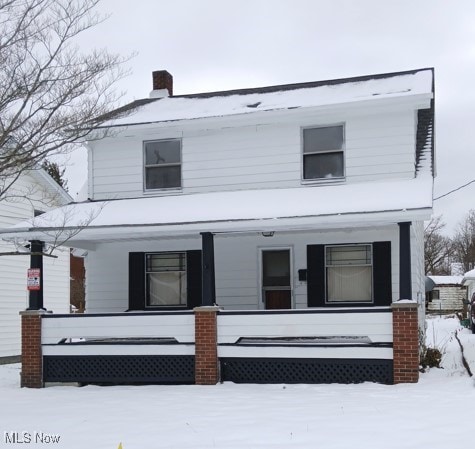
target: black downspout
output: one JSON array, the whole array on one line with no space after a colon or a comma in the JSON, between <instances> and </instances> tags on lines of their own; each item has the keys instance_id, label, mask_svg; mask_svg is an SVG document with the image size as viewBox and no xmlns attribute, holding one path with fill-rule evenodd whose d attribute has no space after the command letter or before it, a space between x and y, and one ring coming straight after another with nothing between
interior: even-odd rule
<instances>
[{"instance_id":1,"label":"black downspout","mask_svg":"<svg viewBox=\"0 0 475 449\"><path fill-rule=\"evenodd\" d=\"M202 239L202 306L212 306L216 303L215 284L214 246L213 233L207 232L201 233Z\"/></svg>"},{"instance_id":2,"label":"black downspout","mask_svg":"<svg viewBox=\"0 0 475 449\"><path fill-rule=\"evenodd\" d=\"M399 281L400 299L412 299L411 259L410 229L411 222L402 222L398 223L399 227Z\"/></svg>"},{"instance_id":3,"label":"black downspout","mask_svg":"<svg viewBox=\"0 0 475 449\"><path fill-rule=\"evenodd\" d=\"M29 290L29 305L28 310L40 310L44 308L43 305L43 257L42 255L44 246L44 242L35 240L30 241L30 251L32 254L30 257L30 268L36 269L40 270L39 286L39 290Z\"/></svg>"}]
</instances>

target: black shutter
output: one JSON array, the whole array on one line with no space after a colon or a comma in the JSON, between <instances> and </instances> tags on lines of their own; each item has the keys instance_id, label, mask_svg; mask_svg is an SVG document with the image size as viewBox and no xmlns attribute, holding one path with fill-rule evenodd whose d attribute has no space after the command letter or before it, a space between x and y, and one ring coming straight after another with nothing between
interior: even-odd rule
<instances>
[{"instance_id":1,"label":"black shutter","mask_svg":"<svg viewBox=\"0 0 475 449\"><path fill-rule=\"evenodd\" d=\"M187 258L187 308L191 309L202 305L202 250L192 250L186 252Z\"/></svg>"},{"instance_id":2,"label":"black shutter","mask_svg":"<svg viewBox=\"0 0 475 449\"><path fill-rule=\"evenodd\" d=\"M392 287L391 264L391 242L387 241L381 242L373 242L373 288L374 306L386 306L391 304L392 300Z\"/></svg>"},{"instance_id":3,"label":"black shutter","mask_svg":"<svg viewBox=\"0 0 475 449\"><path fill-rule=\"evenodd\" d=\"M324 245L307 245L307 301L308 307L321 307L325 305L325 254Z\"/></svg>"},{"instance_id":4,"label":"black shutter","mask_svg":"<svg viewBox=\"0 0 475 449\"><path fill-rule=\"evenodd\" d=\"M143 252L131 252L129 255L129 310L145 310L145 256Z\"/></svg>"}]
</instances>

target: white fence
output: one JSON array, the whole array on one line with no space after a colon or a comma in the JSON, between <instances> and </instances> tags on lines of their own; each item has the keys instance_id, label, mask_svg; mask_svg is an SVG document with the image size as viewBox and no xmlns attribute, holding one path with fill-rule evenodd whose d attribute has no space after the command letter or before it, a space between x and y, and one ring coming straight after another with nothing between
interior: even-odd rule
<instances>
[{"instance_id":1,"label":"white fence","mask_svg":"<svg viewBox=\"0 0 475 449\"><path fill-rule=\"evenodd\" d=\"M392 344L393 339L392 324L392 314L389 308L318 309L273 311L220 311L217 316L218 357L332 358L393 359ZM45 315L42 321L42 338L43 356L104 355L195 355L195 318L193 312L175 312L103 314Z\"/></svg>"},{"instance_id":2,"label":"white fence","mask_svg":"<svg viewBox=\"0 0 475 449\"><path fill-rule=\"evenodd\" d=\"M104 355L194 355L195 326L193 312L152 312L140 314L133 313L127 314L85 314L63 315L44 315L42 321L42 348L44 356Z\"/></svg>"},{"instance_id":3,"label":"white fence","mask_svg":"<svg viewBox=\"0 0 475 449\"><path fill-rule=\"evenodd\" d=\"M360 308L342 309L319 309L276 311L252 311L245 312L221 311L218 315L218 357L223 358L231 357L280 358L290 358L393 359L392 343L393 339L392 314L390 308Z\"/></svg>"}]
</instances>

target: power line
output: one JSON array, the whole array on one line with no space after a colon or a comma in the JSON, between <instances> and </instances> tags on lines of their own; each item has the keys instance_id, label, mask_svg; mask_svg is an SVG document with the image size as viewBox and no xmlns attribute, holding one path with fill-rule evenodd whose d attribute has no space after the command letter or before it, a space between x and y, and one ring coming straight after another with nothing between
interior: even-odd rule
<instances>
[{"instance_id":1,"label":"power line","mask_svg":"<svg viewBox=\"0 0 475 449\"><path fill-rule=\"evenodd\" d=\"M455 192L464 188L473 183L475 183L475 179L472 180L448 192L433 199L435 201L442 198L447 196Z\"/></svg>"}]
</instances>

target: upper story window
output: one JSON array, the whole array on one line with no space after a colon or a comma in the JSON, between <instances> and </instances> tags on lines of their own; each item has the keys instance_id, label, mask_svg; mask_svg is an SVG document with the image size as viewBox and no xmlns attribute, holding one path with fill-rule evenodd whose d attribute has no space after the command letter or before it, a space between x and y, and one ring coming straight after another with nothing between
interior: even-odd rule
<instances>
[{"instance_id":1,"label":"upper story window","mask_svg":"<svg viewBox=\"0 0 475 449\"><path fill-rule=\"evenodd\" d=\"M170 140L160 140L144 142L144 158L145 180L145 190L181 188L182 184L181 175L181 140L176 139Z\"/></svg>"},{"instance_id":2,"label":"upper story window","mask_svg":"<svg viewBox=\"0 0 475 449\"><path fill-rule=\"evenodd\" d=\"M316 180L338 178L344 178L344 128L342 124L337 126L333 126L313 128L307 128L303 130L303 176L304 180Z\"/></svg>"}]
</instances>

